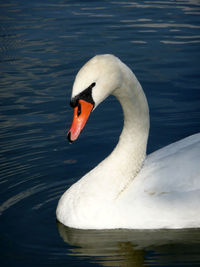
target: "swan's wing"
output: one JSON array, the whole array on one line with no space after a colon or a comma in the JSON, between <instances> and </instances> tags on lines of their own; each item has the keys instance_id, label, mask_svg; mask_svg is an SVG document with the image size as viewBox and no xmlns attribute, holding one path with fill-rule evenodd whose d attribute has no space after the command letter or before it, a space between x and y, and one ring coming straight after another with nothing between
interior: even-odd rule
<instances>
[{"instance_id":1,"label":"swan's wing","mask_svg":"<svg viewBox=\"0 0 200 267\"><path fill-rule=\"evenodd\" d=\"M164 148L153 153L148 156L143 167L137 176L124 192L121 196L121 208L126 225L137 228L180 228L199 227L200 225L200 168L200 134L194 135L172 144ZM126 209L124 209L124 202L126 205Z\"/></svg>"},{"instance_id":2,"label":"swan's wing","mask_svg":"<svg viewBox=\"0 0 200 267\"><path fill-rule=\"evenodd\" d=\"M149 192L158 194L176 191L177 192L188 192L200 190L200 133L188 137L179 141L169 145L153 153L148 156L143 169L140 175L143 181L145 188L143 189Z\"/></svg>"}]
</instances>

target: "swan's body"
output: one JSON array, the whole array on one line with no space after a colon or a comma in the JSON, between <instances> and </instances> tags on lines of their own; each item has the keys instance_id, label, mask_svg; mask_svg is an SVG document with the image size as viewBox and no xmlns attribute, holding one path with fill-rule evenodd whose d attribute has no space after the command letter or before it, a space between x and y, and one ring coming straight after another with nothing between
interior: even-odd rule
<instances>
[{"instance_id":1,"label":"swan's body","mask_svg":"<svg viewBox=\"0 0 200 267\"><path fill-rule=\"evenodd\" d=\"M72 96L72 101L77 104L79 100L88 98L90 103L96 106L110 94L115 95L122 105L124 116L124 127L117 145L110 155L63 194L57 208L57 217L59 221L68 226L76 228L89 229L133 228L141 229L164 228L181 228L200 227L200 134L191 136L157 151L146 157L146 150L149 128L149 114L147 101L140 84L130 69L117 58L111 55L101 55L93 58L79 71L74 84ZM82 93L86 87L90 92L89 98ZM71 130L69 136L76 139L76 134Z\"/></svg>"}]
</instances>

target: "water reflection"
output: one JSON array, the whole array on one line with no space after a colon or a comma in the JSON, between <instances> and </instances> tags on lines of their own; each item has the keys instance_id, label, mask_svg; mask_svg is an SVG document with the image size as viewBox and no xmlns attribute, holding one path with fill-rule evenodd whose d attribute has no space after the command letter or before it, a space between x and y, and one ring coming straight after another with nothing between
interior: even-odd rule
<instances>
[{"instance_id":1,"label":"water reflection","mask_svg":"<svg viewBox=\"0 0 200 267\"><path fill-rule=\"evenodd\" d=\"M150 152L191 134L198 132L200 127L199 120L199 58L200 26L199 22L200 6L199 0L164 0L124 1L120 0L104 1L66 1L62 0L42 1L13 1L1 1L0 34L1 81L0 88L1 110L0 119L1 125L0 132L1 152L0 183L1 257L0 266L88 266L88 262L80 259L84 257L105 266L155 266L162 262L171 262L173 267L180 258L179 267L200 264L199 231L162 233L129 231L82 231L69 229L59 225L59 231L64 240L73 246L63 244L55 226L55 212L58 200L64 191L80 177L91 169L111 151L118 140L122 125L122 115L119 104L111 97L96 110L80 140L74 147L69 146L66 141L66 132L71 122L72 111L68 104L74 77L81 65L97 53L112 53L118 56L132 68L141 82L149 101L151 116L151 128L148 151ZM120 112L120 118L115 117Z\"/></svg>"},{"instance_id":2,"label":"water reflection","mask_svg":"<svg viewBox=\"0 0 200 267\"><path fill-rule=\"evenodd\" d=\"M194 263L200 262L200 229L168 230L100 230L82 230L69 228L58 222L57 225L60 235L65 242L73 247L68 254L88 258L93 262L97 263L103 266L149 266L163 264L167 266L171 264L179 264L187 262ZM191 255L193 256L191 260Z\"/></svg>"}]
</instances>

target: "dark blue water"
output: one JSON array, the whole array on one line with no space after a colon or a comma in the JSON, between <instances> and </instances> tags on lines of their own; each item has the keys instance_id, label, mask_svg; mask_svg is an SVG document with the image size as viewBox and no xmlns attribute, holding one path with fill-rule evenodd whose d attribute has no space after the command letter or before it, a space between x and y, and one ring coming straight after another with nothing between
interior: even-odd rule
<instances>
[{"instance_id":1,"label":"dark blue water","mask_svg":"<svg viewBox=\"0 0 200 267\"><path fill-rule=\"evenodd\" d=\"M56 222L55 212L58 200L67 188L111 152L117 141L122 127L122 119L121 108L113 97L108 98L92 115L84 131L76 143L69 145L66 139L66 133L71 123L73 110L68 106L74 77L81 65L94 55L104 53L113 53L130 66L140 81L148 98L151 116L151 127L148 148L149 153L172 142L200 131L200 4L199 0L121 1L69 1L65 0L5 1L1 0L0 5L0 119L1 123L0 132L1 151L0 160L0 262L1 266L121 266L200 266L200 230L164 231L83 231L66 228Z\"/></svg>"}]
</instances>

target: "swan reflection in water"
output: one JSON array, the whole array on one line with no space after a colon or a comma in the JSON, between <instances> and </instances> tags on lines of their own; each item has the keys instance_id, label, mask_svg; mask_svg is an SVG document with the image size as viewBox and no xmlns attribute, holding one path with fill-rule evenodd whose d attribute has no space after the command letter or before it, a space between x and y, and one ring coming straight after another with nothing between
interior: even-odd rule
<instances>
[{"instance_id":1,"label":"swan reflection in water","mask_svg":"<svg viewBox=\"0 0 200 267\"><path fill-rule=\"evenodd\" d=\"M103 266L152 266L160 264L165 264L165 266L171 266L171 264L178 264L178 266L183 266L180 264L190 264L187 266L192 266L192 264L200 264L200 229L163 230L82 230L70 228L65 226L59 222L57 222L58 231L63 240L73 247L66 253L75 256L88 258L92 262L97 263Z\"/></svg>"}]
</instances>

